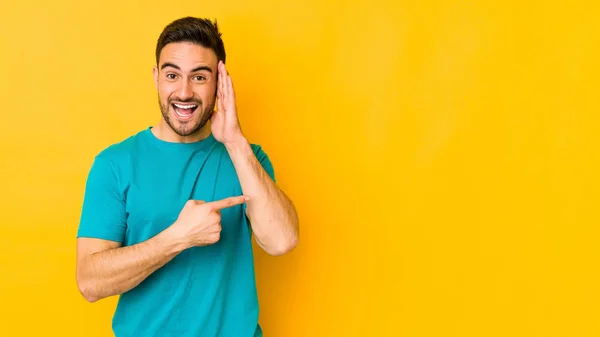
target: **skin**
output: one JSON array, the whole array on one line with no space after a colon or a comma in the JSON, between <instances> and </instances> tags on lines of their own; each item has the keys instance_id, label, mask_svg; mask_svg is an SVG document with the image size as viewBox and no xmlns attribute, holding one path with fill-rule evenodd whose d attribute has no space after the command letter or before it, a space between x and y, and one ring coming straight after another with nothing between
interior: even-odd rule
<instances>
[{"instance_id":1,"label":"skin","mask_svg":"<svg viewBox=\"0 0 600 337\"><path fill-rule=\"evenodd\" d=\"M207 137L211 131L207 123L213 113L217 95L218 75L218 61L215 53L211 50L192 43L183 42L168 44L163 48L158 66L153 69L154 80L157 89L162 116L158 124L152 130L157 137L165 141L186 143L199 141ZM197 104L198 106L191 119L183 120L176 115L172 103Z\"/></svg>"},{"instance_id":2,"label":"skin","mask_svg":"<svg viewBox=\"0 0 600 337\"><path fill-rule=\"evenodd\" d=\"M153 70L161 111L161 119L151 131L160 139L171 142L195 142L206 138L210 133L225 146L231 158L242 187L243 196L236 196L212 202L189 200L181 211L177 220L165 230L149 240L125 248L118 242L89 238L78 238L76 276L78 287L84 298L92 303L103 298L120 294L137 286L152 273L170 261L182 251L191 247L214 244L221 238L220 209L244 203L248 204L246 210L257 244L270 255L282 255L295 248L298 241L298 216L293 203L268 175L259 163L241 129L237 113L233 83L223 63L219 61L212 50L191 43L184 42L169 44L162 50L159 63ZM191 118L183 119L176 115L172 103L197 104L196 109Z\"/></svg>"}]
</instances>

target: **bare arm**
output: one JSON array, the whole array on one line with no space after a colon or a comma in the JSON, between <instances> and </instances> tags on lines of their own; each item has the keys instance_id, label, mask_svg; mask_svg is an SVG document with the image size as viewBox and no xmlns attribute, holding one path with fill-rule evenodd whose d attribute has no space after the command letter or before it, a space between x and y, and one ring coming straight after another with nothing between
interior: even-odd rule
<instances>
[{"instance_id":1,"label":"bare arm","mask_svg":"<svg viewBox=\"0 0 600 337\"><path fill-rule=\"evenodd\" d=\"M131 246L121 247L119 242L90 238L77 238L77 261L76 276L78 288L85 299L90 302L94 302L103 298L124 293L138 285L152 273L174 258L174 257L186 247L182 242L175 239L167 229L149 240Z\"/></svg>"},{"instance_id":2,"label":"bare arm","mask_svg":"<svg viewBox=\"0 0 600 337\"><path fill-rule=\"evenodd\" d=\"M231 157L242 187L243 194L250 198L247 204L247 214L250 221L255 238L259 246L271 255L282 255L295 248L298 241L298 218L295 207L291 201L269 176L257 159L247 141L243 138L234 144L226 146Z\"/></svg>"},{"instance_id":3,"label":"bare arm","mask_svg":"<svg viewBox=\"0 0 600 337\"><path fill-rule=\"evenodd\" d=\"M247 200L247 196L238 196L210 202L191 200L186 203L174 224L150 239L134 245L123 247L118 242L89 238L77 238L77 257L76 278L79 289L84 298L90 302L94 302L106 297L121 294L137 286L152 273L170 261L182 251L190 247L211 245L220 240L221 225L220 209L241 204Z\"/></svg>"},{"instance_id":4,"label":"bare arm","mask_svg":"<svg viewBox=\"0 0 600 337\"><path fill-rule=\"evenodd\" d=\"M242 133L237 114L235 92L231 78L228 73L223 62L219 60L218 69L217 111L211 116L211 129L215 139L224 144L232 160L242 188L243 194L250 198L247 204L246 212L251 224L255 239L260 247L271 255L282 255L296 247L298 240L298 218L296 210L291 201L268 175L254 154L250 145Z\"/></svg>"}]
</instances>

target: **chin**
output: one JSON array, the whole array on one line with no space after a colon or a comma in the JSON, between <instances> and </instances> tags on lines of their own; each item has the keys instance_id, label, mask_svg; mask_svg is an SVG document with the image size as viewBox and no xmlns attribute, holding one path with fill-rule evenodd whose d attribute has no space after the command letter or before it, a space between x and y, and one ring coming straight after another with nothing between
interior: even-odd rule
<instances>
[{"instance_id":1,"label":"chin","mask_svg":"<svg viewBox=\"0 0 600 337\"><path fill-rule=\"evenodd\" d=\"M201 115L193 116L196 118L186 119L180 119L176 113L171 114L171 118L167 121L172 130L180 136L184 137L193 135L200 131L205 125L207 121L203 120Z\"/></svg>"},{"instance_id":2,"label":"chin","mask_svg":"<svg viewBox=\"0 0 600 337\"><path fill-rule=\"evenodd\" d=\"M183 103L179 102L171 102L166 106L161 104L161 108L163 115L163 119L173 132L182 137L186 137L194 135L204 127L212 115L214 109L206 110L203 111L202 104L194 102L187 102Z\"/></svg>"}]
</instances>

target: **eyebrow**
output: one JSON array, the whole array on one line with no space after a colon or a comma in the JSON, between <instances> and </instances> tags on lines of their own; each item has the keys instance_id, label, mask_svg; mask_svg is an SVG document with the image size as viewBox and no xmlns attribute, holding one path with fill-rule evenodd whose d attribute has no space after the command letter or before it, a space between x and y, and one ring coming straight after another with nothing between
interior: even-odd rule
<instances>
[{"instance_id":1,"label":"eyebrow","mask_svg":"<svg viewBox=\"0 0 600 337\"><path fill-rule=\"evenodd\" d=\"M212 69L209 67L205 65L201 66L200 66L193 69L192 70L191 72L195 72L203 70L207 71L211 73L212 73ZM181 70L181 68L175 64L169 62L165 62L161 67L161 70L167 67L171 67L176 69Z\"/></svg>"}]
</instances>

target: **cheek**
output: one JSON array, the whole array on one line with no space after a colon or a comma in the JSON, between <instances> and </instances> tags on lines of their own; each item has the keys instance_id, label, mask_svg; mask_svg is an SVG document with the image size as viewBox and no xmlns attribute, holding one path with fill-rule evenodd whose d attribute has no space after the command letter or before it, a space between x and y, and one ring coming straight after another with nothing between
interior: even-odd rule
<instances>
[{"instance_id":1,"label":"cheek","mask_svg":"<svg viewBox=\"0 0 600 337\"><path fill-rule=\"evenodd\" d=\"M172 88L169 87L171 86L165 85L160 85L159 83L158 90L158 94L161 100L161 101L166 102L171 95L172 91L173 92Z\"/></svg>"},{"instance_id":2,"label":"cheek","mask_svg":"<svg viewBox=\"0 0 600 337\"><path fill-rule=\"evenodd\" d=\"M209 104L213 103L215 99L215 95L216 91L215 91L214 87L206 86L202 86L204 87L199 87L194 90L196 96L200 98L205 104Z\"/></svg>"}]
</instances>

